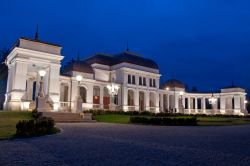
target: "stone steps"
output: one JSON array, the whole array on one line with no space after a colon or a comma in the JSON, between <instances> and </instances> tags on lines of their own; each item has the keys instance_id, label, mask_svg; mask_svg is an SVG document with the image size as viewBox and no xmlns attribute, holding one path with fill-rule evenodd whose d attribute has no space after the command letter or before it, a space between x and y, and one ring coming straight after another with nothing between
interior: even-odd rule
<instances>
[{"instance_id":1,"label":"stone steps","mask_svg":"<svg viewBox=\"0 0 250 166\"><path fill-rule=\"evenodd\" d=\"M94 120L92 120L92 114L79 114L73 113L57 112L43 112L43 116L50 117L54 119L56 123L77 123L90 122L88 123L93 122L97 122Z\"/></svg>"}]
</instances>

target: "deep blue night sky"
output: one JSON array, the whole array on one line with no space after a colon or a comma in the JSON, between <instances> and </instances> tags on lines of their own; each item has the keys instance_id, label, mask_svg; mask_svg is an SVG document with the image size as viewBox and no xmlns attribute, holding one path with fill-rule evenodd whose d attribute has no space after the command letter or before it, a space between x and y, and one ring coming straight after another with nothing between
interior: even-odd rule
<instances>
[{"instance_id":1,"label":"deep blue night sky","mask_svg":"<svg viewBox=\"0 0 250 166\"><path fill-rule=\"evenodd\" d=\"M250 0L193 0L191 1L183 0L92 0L55 1L47 0L40 1L30 0L20 1L8 0L1 0L0 5L0 49L5 48L9 48L19 36L30 37L34 36L36 24L39 24L39 39L45 41L59 44L64 47L62 52L65 57L66 61L76 56L78 49L82 59L99 52L109 53L113 54L126 50L126 42L128 39L131 52L139 53L145 57L153 59L159 64L162 82L167 79L174 77L183 81L190 87L195 86L200 90L213 90L225 86L231 85L233 79L235 84L245 88L250 89L250 76L248 72L250 69Z\"/></svg>"}]
</instances>

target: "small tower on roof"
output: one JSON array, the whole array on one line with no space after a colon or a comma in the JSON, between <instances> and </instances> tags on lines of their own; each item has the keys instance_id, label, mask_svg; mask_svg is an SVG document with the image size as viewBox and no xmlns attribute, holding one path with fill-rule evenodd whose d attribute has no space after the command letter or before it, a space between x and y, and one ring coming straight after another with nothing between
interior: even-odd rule
<instances>
[{"instance_id":1,"label":"small tower on roof","mask_svg":"<svg viewBox=\"0 0 250 166\"><path fill-rule=\"evenodd\" d=\"M39 34L38 29L39 31L38 27L38 23L36 27L36 31L35 35L34 40L38 41L39 39L38 40L39 35L38 32Z\"/></svg>"}]
</instances>

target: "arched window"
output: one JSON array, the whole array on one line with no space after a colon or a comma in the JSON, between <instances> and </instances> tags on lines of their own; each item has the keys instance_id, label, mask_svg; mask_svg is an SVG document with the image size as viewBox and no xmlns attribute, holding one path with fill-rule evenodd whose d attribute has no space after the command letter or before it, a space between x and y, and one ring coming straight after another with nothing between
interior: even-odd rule
<instances>
[{"instance_id":1,"label":"arched window","mask_svg":"<svg viewBox=\"0 0 250 166\"><path fill-rule=\"evenodd\" d=\"M83 103L86 103L87 93L87 91L85 87L79 87L80 93L81 98Z\"/></svg>"},{"instance_id":2,"label":"arched window","mask_svg":"<svg viewBox=\"0 0 250 166\"><path fill-rule=\"evenodd\" d=\"M103 92L103 108L105 109L109 109L110 99L107 87L104 87Z\"/></svg>"},{"instance_id":3,"label":"arched window","mask_svg":"<svg viewBox=\"0 0 250 166\"><path fill-rule=\"evenodd\" d=\"M94 86L93 91L93 103L96 104L100 104L100 88L98 86Z\"/></svg>"}]
</instances>

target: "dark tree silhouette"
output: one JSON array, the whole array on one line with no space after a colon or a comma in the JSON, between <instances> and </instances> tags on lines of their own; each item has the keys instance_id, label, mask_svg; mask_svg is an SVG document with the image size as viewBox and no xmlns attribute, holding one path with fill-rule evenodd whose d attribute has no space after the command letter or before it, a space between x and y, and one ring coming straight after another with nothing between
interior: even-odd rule
<instances>
[{"instance_id":1,"label":"dark tree silhouette","mask_svg":"<svg viewBox=\"0 0 250 166\"><path fill-rule=\"evenodd\" d=\"M6 64L5 63L6 57L8 56L9 52L9 50L3 49L1 50L0 51L0 80L7 80L8 74L8 68Z\"/></svg>"},{"instance_id":2,"label":"dark tree silhouette","mask_svg":"<svg viewBox=\"0 0 250 166\"><path fill-rule=\"evenodd\" d=\"M193 86L191 91L194 92L198 92L198 90L196 86Z\"/></svg>"},{"instance_id":3,"label":"dark tree silhouette","mask_svg":"<svg viewBox=\"0 0 250 166\"><path fill-rule=\"evenodd\" d=\"M246 104L246 108L248 112L249 114L250 112L250 99L249 98L247 99L248 103Z\"/></svg>"}]
</instances>

